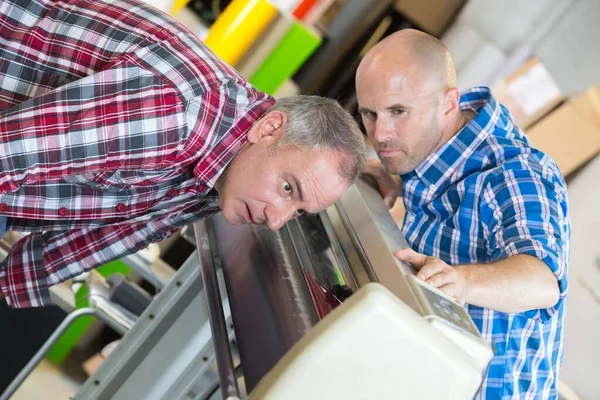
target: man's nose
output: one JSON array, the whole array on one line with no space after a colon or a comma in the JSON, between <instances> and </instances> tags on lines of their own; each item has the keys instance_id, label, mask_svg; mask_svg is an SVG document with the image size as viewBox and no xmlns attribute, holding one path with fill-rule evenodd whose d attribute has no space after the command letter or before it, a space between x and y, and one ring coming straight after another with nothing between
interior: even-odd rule
<instances>
[{"instance_id":1,"label":"man's nose","mask_svg":"<svg viewBox=\"0 0 600 400\"><path fill-rule=\"evenodd\" d=\"M273 231L280 229L284 224L295 216L296 212L296 208L291 204L286 204L281 206L272 208L266 212L267 222L267 226Z\"/></svg>"},{"instance_id":2,"label":"man's nose","mask_svg":"<svg viewBox=\"0 0 600 400\"><path fill-rule=\"evenodd\" d=\"M394 135L394 130L386 120L382 118L378 118L375 122L374 136L373 137L375 143L385 142Z\"/></svg>"}]
</instances>

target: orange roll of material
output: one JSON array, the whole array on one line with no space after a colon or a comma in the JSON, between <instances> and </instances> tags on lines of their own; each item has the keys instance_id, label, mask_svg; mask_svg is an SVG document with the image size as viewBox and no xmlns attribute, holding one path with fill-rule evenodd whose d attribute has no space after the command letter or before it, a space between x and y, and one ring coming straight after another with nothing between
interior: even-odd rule
<instances>
[{"instance_id":1,"label":"orange roll of material","mask_svg":"<svg viewBox=\"0 0 600 400\"><path fill-rule=\"evenodd\" d=\"M233 66L243 55L275 16L278 10L266 0L233 0L227 7L211 27L204 43L224 61Z\"/></svg>"},{"instance_id":2,"label":"orange roll of material","mask_svg":"<svg viewBox=\"0 0 600 400\"><path fill-rule=\"evenodd\" d=\"M300 20L303 20L310 10L314 7L317 2L317 0L302 0L295 9L292 14L295 17Z\"/></svg>"}]
</instances>

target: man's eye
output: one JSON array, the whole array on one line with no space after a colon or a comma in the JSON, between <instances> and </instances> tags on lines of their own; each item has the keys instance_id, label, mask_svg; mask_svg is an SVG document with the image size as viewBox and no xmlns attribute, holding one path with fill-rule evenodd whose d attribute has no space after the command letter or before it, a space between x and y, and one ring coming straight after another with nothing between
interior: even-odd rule
<instances>
[{"instance_id":1,"label":"man's eye","mask_svg":"<svg viewBox=\"0 0 600 400\"><path fill-rule=\"evenodd\" d=\"M363 117L367 119L372 120L376 119L376 114L374 112L368 111L364 111L362 114Z\"/></svg>"},{"instance_id":2,"label":"man's eye","mask_svg":"<svg viewBox=\"0 0 600 400\"><path fill-rule=\"evenodd\" d=\"M287 182L285 182L283 188L286 193L291 193L292 191L292 186Z\"/></svg>"},{"instance_id":3,"label":"man's eye","mask_svg":"<svg viewBox=\"0 0 600 400\"><path fill-rule=\"evenodd\" d=\"M394 109L393 111L392 109L392 114L396 115L400 115L404 114L406 110L402 109Z\"/></svg>"}]
</instances>

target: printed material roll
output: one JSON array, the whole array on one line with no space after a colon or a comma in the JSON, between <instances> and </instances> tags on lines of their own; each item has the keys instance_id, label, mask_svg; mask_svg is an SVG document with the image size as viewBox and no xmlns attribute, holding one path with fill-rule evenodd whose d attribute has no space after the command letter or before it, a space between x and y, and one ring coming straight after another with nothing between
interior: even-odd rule
<instances>
[{"instance_id":1,"label":"printed material roll","mask_svg":"<svg viewBox=\"0 0 600 400\"><path fill-rule=\"evenodd\" d=\"M321 45L321 38L315 33L307 28L301 22L294 22L290 30L279 43L270 55L251 78L249 82L260 90L273 95L284 81L293 75L313 52Z\"/></svg>"},{"instance_id":2,"label":"printed material roll","mask_svg":"<svg viewBox=\"0 0 600 400\"><path fill-rule=\"evenodd\" d=\"M233 65L239 60L275 16L278 10L266 0L233 0L211 27L208 35L205 41L206 45L228 64Z\"/></svg>"},{"instance_id":3,"label":"printed material roll","mask_svg":"<svg viewBox=\"0 0 600 400\"><path fill-rule=\"evenodd\" d=\"M236 69L247 79L253 76L254 74L269 56L287 33L288 33L294 22L293 18L278 12L276 16L265 30L261 34L258 38L235 66Z\"/></svg>"}]
</instances>

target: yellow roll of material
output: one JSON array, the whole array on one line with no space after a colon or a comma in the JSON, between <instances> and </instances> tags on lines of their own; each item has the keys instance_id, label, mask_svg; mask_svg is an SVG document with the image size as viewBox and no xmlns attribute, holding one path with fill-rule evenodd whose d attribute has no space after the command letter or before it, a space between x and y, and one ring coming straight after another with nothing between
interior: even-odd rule
<instances>
[{"instance_id":1,"label":"yellow roll of material","mask_svg":"<svg viewBox=\"0 0 600 400\"><path fill-rule=\"evenodd\" d=\"M278 12L271 22L263 31L237 63L234 66L242 75L248 79L256 72L279 43L283 37L287 34L294 23L294 18L290 15L285 15L278 11Z\"/></svg>"},{"instance_id":2,"label":"yellow roll of material","mask_svg":"<svg viewBox=\"0 0 600 400\"><path fill-rule=\"evenodd\" d=\"M205 44L223 60L231 65L235 65L243 55L275 16L278 10L266 0L233 0L210 28Z\"/></svg>"},{"instance_id":3,"label":"yellow roll of material","mask_svg":"<svg viewBox=\"0 0 600 400\"><path fill-rule=\"evenodd\" d=\"M177 15L180 10L185 7L190 0L175 0L170 14L173 16Z\"/></svg>"}]
</instances>

